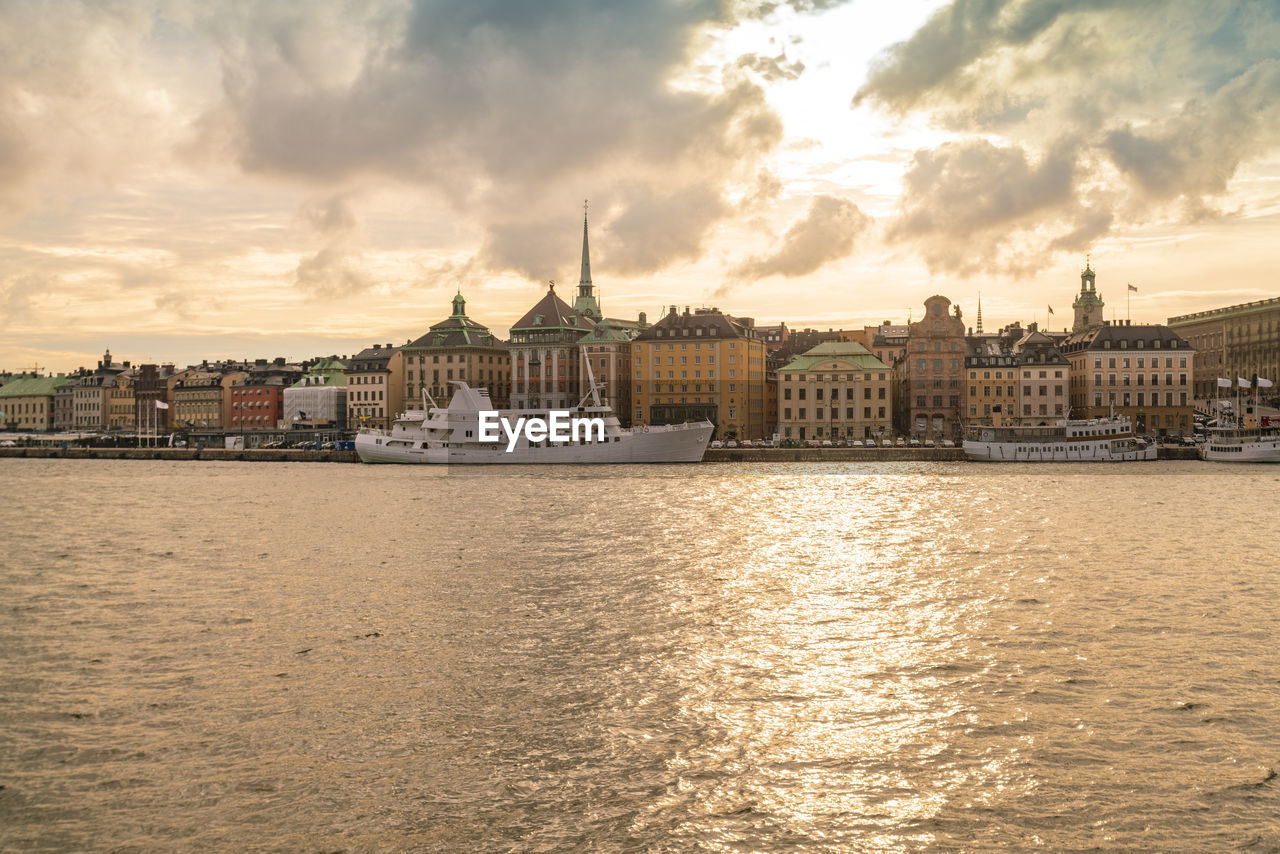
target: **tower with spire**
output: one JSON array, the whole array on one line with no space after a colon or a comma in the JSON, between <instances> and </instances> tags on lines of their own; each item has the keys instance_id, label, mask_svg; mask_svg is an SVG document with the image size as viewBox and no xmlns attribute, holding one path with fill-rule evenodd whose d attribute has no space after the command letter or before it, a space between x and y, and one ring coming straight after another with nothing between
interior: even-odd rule
<instances>
[{"instance_id":1,"label":"tower with spire","mask_svg":"<svg viewBox=\"0 0 1280 854\"><path fill-rule=\"evenodd\" d=\"M983 334L983 322L982 317L981 296L979 291L978 296L977 308L976 325L976 331L979 335Z\"/></svg>"},{"instance_id":2,"label":"tower with spire","mask_svg":"<svg viewBox=\"0 0 1280 854\"><path fill-rule=\"evenodd\" d=\"M1091 269L1090 256L1086 257L1086 266L1081 273L1081 290L1073 303L1074 317L1073 332L1080 332L1095 326L1102 326L1104 302L1096 290L1095 279L1095 272Z\"/></svg>"},{"instance_id":3,"label":"tower with spire","mask_svg":"<svg viewBox=\"0 0 1280 854\"><path fill-rule=\"evenodd\" d=\"M577 297L573 307L576 312L598 322L602 316L600 307L595 294L591 277L589 251L587 207L588 202L584 199L584 220L581 267L581 271Z\"/></svg>"}]
</instances>

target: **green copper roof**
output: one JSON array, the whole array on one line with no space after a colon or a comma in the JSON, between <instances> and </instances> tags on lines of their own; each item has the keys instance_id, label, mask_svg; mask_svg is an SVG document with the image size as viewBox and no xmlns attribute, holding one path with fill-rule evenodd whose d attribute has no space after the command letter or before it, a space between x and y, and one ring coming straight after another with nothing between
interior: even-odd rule
<instances>
[{"instance_id":1,"label":"green copper roof","mask_svg":"<svg viewBox=\"0 0 1280 854\"><path fill-rule=\"evenodd\" d=\"M7 384L0 388L0 398L8 398L34 396L52 396L58 387L64 385L67 381L66 377L61 375L54 377L30 377L14 379Z\"/></svg>"},{"instance_id":2,"label":"green copper roof","mask_svg":"<svg viewBox=\"0 0 1280 854\"><path fill-rule=\"evenodd\" d=\"M819 362L836 360L854 364L858 370L869 371L887 371L891 369L857 342L837 342L824 342L795 357L779 371L812 371Z\"/></svg>"}]
</instances>

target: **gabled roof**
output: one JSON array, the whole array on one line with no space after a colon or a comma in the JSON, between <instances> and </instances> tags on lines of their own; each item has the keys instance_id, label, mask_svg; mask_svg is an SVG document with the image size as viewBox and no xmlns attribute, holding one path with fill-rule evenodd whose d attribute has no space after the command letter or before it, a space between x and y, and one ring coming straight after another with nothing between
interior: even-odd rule
<instances>
[{"instance_id":1,"label":"gabled roof","mask_svg":"<svg viewBox=\"0 0 1280 854\"><path fill-rule=\"evenodd\" d=\"M582 332L595 327L595 321L579 314L555 294L553 286L521 319L511 326L512 331L535 331L551 329L564 329Z\"/></svg>"},{"instance_id":2,"label":"gabled roof","mask_svg":"<svg viewBox=\"0 0 1280 854\"><path fill-rule=\"evenodd\" d=\"M1123 322L1104 322L1103 325L1072 334L1059 346L1066 351L1105 349L1139 349L1192 350L1192 346L1166 325L1152 324L1133 325ZM1143 347L1137 346L1140 340Z\"/></svg>"}]
</instances>

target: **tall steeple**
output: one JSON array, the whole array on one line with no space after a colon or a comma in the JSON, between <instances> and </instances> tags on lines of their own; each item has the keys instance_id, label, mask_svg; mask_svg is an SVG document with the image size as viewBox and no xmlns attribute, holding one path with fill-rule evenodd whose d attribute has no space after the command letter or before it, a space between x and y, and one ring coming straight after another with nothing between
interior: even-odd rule
<instances>
[{"instance_id":1,"label":"tall steeple","mask_svg":"<svg viewBox=\"0 0 1280 854\"><path fill-rule=\"evenodd\" d=\"M982 308L981 307L981 296L979 291L978 296L976 324L976 330L977 334L983 334Z\"/></svg>"},{"instance_id":2,"label":"tall steeple","mask_svg":"<svg viewBox=\"0 0 1280 854\"><path fill-rule=\"evenodd\" d=\"M588 202L584 199L584 219L581 270L578 294L574 306L574 310L583 315L596 320L601 319L601 310L595 297L590 268L587 209Z\"/></svg>"},{"instance_id":3,"label":"tall steeple","mask_svg":"<svg viewBox=\"0 0 1280 854\"><path fill-rule=\"evenodd\" d=\"M1087 255L1086 266L1081 273L1081 288L1079 294L1073 303L1075 318L1073 326L1073 332L1079 332L1102 324L1104 302L1096 291L1095 274L1091 267L1091 259Z\"/></svg>"}]
</instances>

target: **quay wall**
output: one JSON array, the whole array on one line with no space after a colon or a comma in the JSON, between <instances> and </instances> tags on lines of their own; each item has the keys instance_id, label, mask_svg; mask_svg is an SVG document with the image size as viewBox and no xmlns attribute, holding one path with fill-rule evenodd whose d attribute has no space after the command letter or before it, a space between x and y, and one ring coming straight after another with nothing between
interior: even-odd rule
<instances>
[{"instance_id":1,"label":"quay wall","mask_svg":"<svg viewBox=\"0 0 1280 854\"><path fill-rule=\"evenodd\" d=\"M278 449L170 448L71 448L16 447L0 449L0 457L87 459L117 459L287 462L359 462L355 451ZM946 462L967 461L961 448L813 448L771 449L707 449L704 463L744 462L890 462L913 461ZM1197 449L1190 447L1162 447L1158 450L1160 460L1198 460Z\"/></svg>"}]
</instances>

